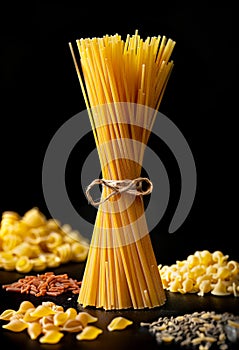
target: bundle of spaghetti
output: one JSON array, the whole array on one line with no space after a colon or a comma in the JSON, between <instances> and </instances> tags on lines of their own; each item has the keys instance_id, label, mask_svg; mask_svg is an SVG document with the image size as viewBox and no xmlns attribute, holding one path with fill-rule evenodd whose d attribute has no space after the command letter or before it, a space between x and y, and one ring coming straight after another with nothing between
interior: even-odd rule
<instances>
[{"instance_id":1,"label":"bundle of spaghetti","mask_svg":"<svg viewBox=\"0 0 239 350\"><path fill-rule=\"evenodd\" d=\"M125 41L117 34L100 38L89 38L76 40L81 64L79 68L72 44L69 45L85 101L93 131L100 161L103 179L107 181L121 181L139 179L137 186L130 192L112 193L113 189L109 186L103 186L91 242L78 300L83 307L92 306L106 310L132 308L136 309L149 308L164 305L166 298L152 245L145 215L143 198L137 188L142 189L143 181L141 175L144 153L167 83L173 67L173 61L169 61L175 44L173 40L162 37L149 37L145 40L141 39L137 30L133 36L128 35Z\"/></svg>"}]
</instances>

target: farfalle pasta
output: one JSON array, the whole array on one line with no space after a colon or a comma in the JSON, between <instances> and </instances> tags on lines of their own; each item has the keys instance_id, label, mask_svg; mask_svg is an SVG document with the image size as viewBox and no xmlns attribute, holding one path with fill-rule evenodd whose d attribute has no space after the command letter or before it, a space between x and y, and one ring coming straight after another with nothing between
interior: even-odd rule
<instances>
[{"instance_id":1,"label":"farfalle pasta","mask_svg":"<svg viewBox=\"0 0 239 350\"><path fill-rule=\"evenodd\" d=\"M178 292L183 294L188 293L196 293L200 296L203 296L208 293L218 296L234 295L235 297L239 296L239 262L233 260L229 260L229 255L225 255L220 251L211 252L207 250L197 251L193 254L189 255L184 261L178 261L170 266L166 265L158 265L163 285L163 287L171 292Z\"/></svg>"},{"instance_id":2,"label":"farfalle pasta","mask_svg":"<svg viewBox=\"0 0 239 350\"><path fill-rule=\"evenodd\" d=\"M16 270L21 273L27 273L31 271L42 271L47 268L54 268L60 265L71 261L78 262L85 261L87 257L89 248L89 243L77 230L73 230L69 224L61 225L58 220L52 218L48 220L38 208L34 207L28 211L21 217L18 213L11 211L3 212L0 227L0 268L10 271Z\"/></svg>"}]
</instances>

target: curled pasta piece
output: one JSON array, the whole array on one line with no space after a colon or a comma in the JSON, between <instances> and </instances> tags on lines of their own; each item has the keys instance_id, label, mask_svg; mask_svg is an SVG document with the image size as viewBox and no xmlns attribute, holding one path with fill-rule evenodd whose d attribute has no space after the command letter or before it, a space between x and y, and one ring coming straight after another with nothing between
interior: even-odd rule
<instances>
[{"instance_id":1,"label":"curled pasta piece","mask_svg":"<svg viewBox=\"0 0 239 350\"><path fill-rule=\"evenodd\" d=\"M19 257L19 258L16 262L16 266L15 266L17 271L23 273L27 273L31 271L33 266L33 262L26 256L21 256L23 257Z\"/></svg>"},{"instance_id":2,"label":"curled pasta piece","mask_svg":"<svg viewBox=\"0 0 239 350\"><path fill-rule=\"evenodd\" d=\"M7 234L3 236L2 241L2 250L8 252L10 251L20 244L22 240L20 236L16 234L11 233L13 234Z\"/></svg>"},{"instance_id":3,"label":"curled pasta piece","mask_svg":"<svg viewBox=\"0 0 239 350\"><path fill-rule=\"evenodd\" d=\"M15 247L12 251L12 253L19 257L24 256L30 257L32 253L32 249L30 244L27 242L23 242L21 243Z\"/></svg>"},{"instance_id":4,"label":"curled pasta piece","mask_svg":"<svg viewBox=\"0 0 239 350\"><path fill-rule=\"evenodd\" d=\"M61 262L61 260L59 256L57 256L53 253L45 253L41 255L44 255L47 267L51 268L55 268L59 266L60 266Z\"/></svg>"},{"instance_id":5,"label":"curled pasta piece","mask_svg":"<svg viewBox=\"0 0 239 350\"><path fill-rule=\"evenodd\" d=\"M3 212L2 217L0 231L0 236L2 237L5 235L10 233L11 234L14 230L15 225L17 221L18 221L20 217L16 212L10 211L5 211L7 212Z\"/></svg>"},{"instance_id":6,"label":"curled pasta piece","mask_svg":"<svg viewBox=\"0 0 239 350\"><path fill-rule=\"evenodd\" d=\"M45 256L44 258L44 254L40 255L39 257L31 259L31 260L33 264L33 270L36 271L43 271L47 266L47 262Z\"/></svg>"},{"instance_id":7,"label":"curled pasta piece","mask_svg":"<svg viewBox=\"0 0 239 350\"><path fill-rule=\"evenodd\" d=\"M208 266L212 263L213 259L212 260L212 255L208 250L204 250L200 252L200 263L206 266Z\"/></svg>"},{"instance_id":8,"label":"curled pasta piece","mask_svg":"<svg viewBox=\"0 0 239 350\"><path fill-rule=\"evenodd\" d=\"M56 232L51 232L48 236L46 240L46 244L47 248L51 251L55 248L61 245L62 243L62 238L61 234L60 234Z\"/></svg>"},{"instance_id":9,"label":"curled pasta piece","mask_svg":"<svg viewBox=\"0 0 239 350\"><path fill-rule=\"evenodd\" d=\"M188 278L186 278L182 283L182 288L179 289L179 292L183 294L192 292L194 289L194 281L192 279Z\"/></svg>"},{"instance_id":10,"label":"curled pasta piece","mask_svg":"<svg viewBox=\"0 0 239 350\"><path fill-rule=\"evenodd\" d=\"M37 207L34 207L25 213L22 219L22 223L23 222L29 226L32 227L36 227L41 226L46 224L46 220L45 216L41 213Z\"/></svg>"},{"instance_id":11,"label":"curled pasta piece","mask_svg":"<svg viewBox=\"0 0 239 350\"><path fill-rule=\"evenodd\" d=\"M72 257L72 253L70 244L69 243L65 243L55 248L54 252L60 259L62 263L65 263L70 261Z\"/></svg>"},{"instance_id":12,"label":"curled pasta piece","mask_svg":"<svg viewBox=\"0 0 239 350\"><path fill-rule=\"evenodd\" d=\"M212 253L212 257L213 261L218 263L218 265L223 265L226 260L227 260L229 256L228 255L224 255L221 251L216 251Z\"/></svg>"},{"instance_id":13,"label":"curled pasta piece","mask_svg":"<svg viewBox=\"0 0 239 350\"><path fill-rule=\"evenodd\" d=\"M80 243L76 242L75 242L73 243L72 244L72 260L74 261L81 262L85 261L88 254L88 250L89 250L88 246L86 246Z\"/></svg>"},{"instance_id":14,"label":"curled pasta piece","mask_svg":"<svg viewBox=\"0 0 239 350\"><path fill-rule=\"evenodd\" d=\"M0 264L4 269L8 271L12 271L15 270L16 263L17 259L12 253L13 252L1 252L0 255Z\"/></svg>"},{"instance_id":15,"label":"curled pasta piece","mask_svg":"<svg viewBox=\"0 0 239 350\"><path fill-rule=\"evenodd\" d=\"M176 279L170 283L169 287L169 291L174 292L178 292L181 288L182 290L182 285L180 281L181 279L180 277L176 277L178 278L174 278Z\"/></svg>"},{"instance_id":16,"label":"curled pasta piece","mask_svg":"<svg viewBox=\"0 0 239 350\"><path fill-rule=\"evenodd\" d=\"M239 263L233 260L231 260L227 263L227 267L231 270L231 275L234 276L238 275L239 273Z\"/></svg>"}]
</instances>

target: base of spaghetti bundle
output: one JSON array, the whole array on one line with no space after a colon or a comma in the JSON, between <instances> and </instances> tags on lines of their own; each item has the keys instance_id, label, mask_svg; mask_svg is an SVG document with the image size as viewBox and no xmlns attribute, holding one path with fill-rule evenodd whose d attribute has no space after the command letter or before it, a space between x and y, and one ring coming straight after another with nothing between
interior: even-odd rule
<instances>
[{"instance_id":1,"label":"base of spaghetti bundle","mask_svg":"<svg viewBox=\"0 0 239 350\"><path fill-rule=\"evenodd\" d=\"M159 308L160 309L166 302L166 298L165 301L162 303L157 305L151 306L140 306L136 308L135 309L132 305L121 307L117 307L113 305L110 307L94 305L78 303L77 308L81 310L86 310L84 309L93 310L100 310L110 312L118 311L119 310L123 312L124 311L136 311L134 310L141 311L145 311Z\"/></svg>"}]
</instances>

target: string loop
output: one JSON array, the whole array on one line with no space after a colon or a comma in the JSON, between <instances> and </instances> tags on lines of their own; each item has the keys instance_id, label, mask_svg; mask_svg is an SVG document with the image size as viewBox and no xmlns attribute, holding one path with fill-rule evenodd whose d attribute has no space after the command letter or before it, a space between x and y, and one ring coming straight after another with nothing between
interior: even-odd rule
<instances>
[{"instance_id":1,"label":"string loop","mask_svg":"<svg viewBox=\"0 0 239 350\"><path fill-rule=\"evenodd\" d=\"M153 185L151 181L147 178L143 177L139 177L131 180L127 179L123 180L117 180L97 179L93 180L88 186L86 190L86 196L88 200L89 203L94 206L98 206L111 198L111 197L125 192L136 196L142 196L147 195L151 193L153 189ZM113 191L110 194L103 199L99 201L95 201L92 197L90 193L91 189L97 185L101 185L109 188ZM144 182L147 186L146 190L141 189Z\"/></svg>"}]
</instances>

